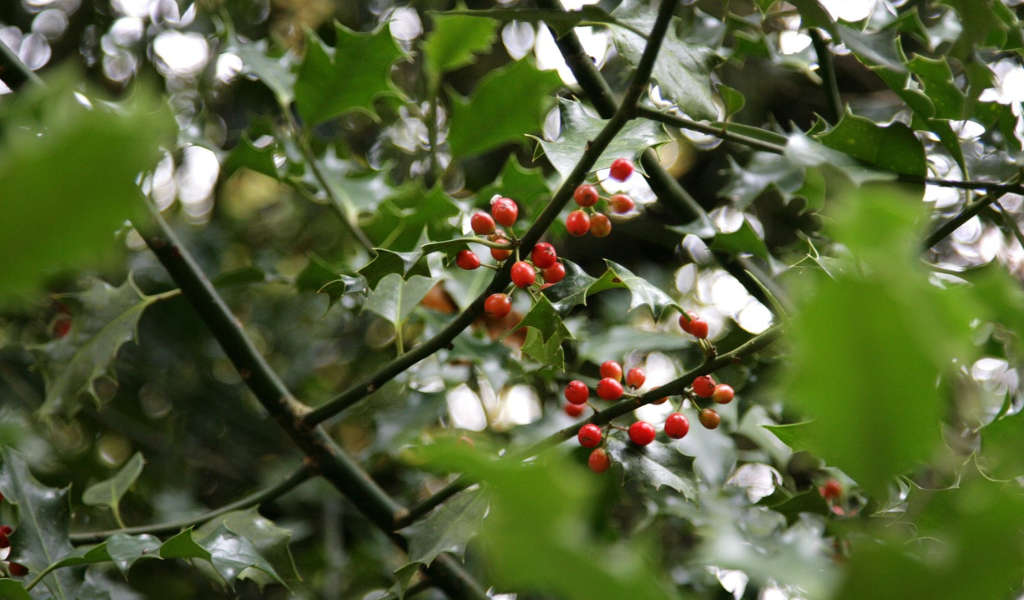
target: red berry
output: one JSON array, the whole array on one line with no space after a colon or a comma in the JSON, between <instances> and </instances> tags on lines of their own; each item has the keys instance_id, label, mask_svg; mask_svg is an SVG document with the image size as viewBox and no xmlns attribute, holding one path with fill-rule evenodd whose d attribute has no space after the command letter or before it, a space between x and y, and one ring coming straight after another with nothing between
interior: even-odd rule
<instances>
[{"instance_id":1,"label":"red berry","mask_svg":"<svg viewBox=\"0 0 1024 600\"><path fill-rule=\"evenodd\" d=\"M581 405L586 403L589 397L589 391L586 385L582 381L576 380L572 380L566 387L564 393L566 400L571 403L577 405Z\"/></svg>"},{"instance_id":2,"label":"red berry","mask_svg":"<svg viewBox=\"0 0 1024 600\"><path fill-rule=\"evenodd\" d=\"M72 320L70 316L66 315L61 315L55 319L51 327L51 333L54 338L60 339L65 337L70 332L72 324ZM0 501L2 501L2 495L0 495Z\"/></svg>"},{"instance_id":3,"label":"red berry","mask_svg":"<svg viewBox=\"0 0 1024 600\"><path fill-rule=\"evenodd\" d=\"M698 318L691 321L688 333L699 339L705 339L708 335L708 326L707 322L700 318Z\"/></svg>"},{"instance_id":4,"label":"red berry","mask_svg":"<svg viewBox=\"0 0 1024 600\"><path fill-rule=\"evenodd\" d=\"M603 378L598 383L596 390L599 397L605 400L614 401L622 397L623 393L623 388L621 384L618 380L610 378Z\"/></svg>"},{"instance_id":5,"label":"red berry","mask_svg":"<svg viewBox=\"0 0 1024 600\"><path fill-rule=\"evenodd\" d=\"M19 563L11 562L8 565L8 570L11 575L15 577L25 577L28 573L28 568Z\"/></svg>"},{"instance_id":6,"label":"red berry","mask_svg":"<svg viewBox=\"0 0 1024 600\"><path fill-rule=\"evenodd\" d=\"M505 294L497 293L491 295L485 300L484 307L485 313L492 318L499 319L503 318L509 314L511 310L511 299Z\"/></svg>"},{"instance_id":7,"label":"red berry","mask_svg":"<svg viewBox=\"0 0 1024 600\"><path fill-rule=\"evenodd\" d=\"M581 445L588 448L592 448L600 444L602 436L601 428L594 424L586 424L581 427L578 433L578 440Z\"/></svg>"},{"instance_id":8,"label":"red berry","mask_svg":"<svg viewBox=\"0 0 1024 600\"><path fill-rule=\"evenodd\" d=\"M481 263L479 257L472 251L467 249L459 251L456 257L456 263L459 268L466 270L473 270L479 268Z\"/></svg>"},{"instance_id":9,"label":"red berry","mask_svg":"<svg viewBox=\"0 0 1024 600\"><path fill-rule=\"evenodd\" d=\"M9 548L11 544L6 534L0 533L0 549Z\"/></svg>"},{"instance_id":10,"label":"red berry","mask_svg":"<svg viewBox=\"0 0 1024 600\"><path fill-rule=\"evenodd\" d=\"M698 414L699 420L704 427L710 430L716 429L719 425L721 421L720 415L715 411L711 409L704 409Z\"/></svg>"},{"instance_id":11,"label":"red berry","mask_svg":"<svg viewBox=\"0 0 1024 600\"><path fill-rule=\"evenodd\" d=\"M587 184L579 185L574 192L574 199L577 204L582 207L589 207L595 205L598 201L600 196L597 190L593 185Z\"/></svg>"},{"instance_id":12,"label":"red berry","mask_svg":"<svg viewBox=\"0 0 1024 600\"><path fill-rule=\"evenodd\" d=\"M734 391L732 387L726 384L719 384L714 389L712 396L712 400L716 403L724 405L730 403L734 397Z\"/></svg>"},{"instance_id":13,"label":"red berry","mask_svg":"<svg viewBox=\"0 0 1024 600\"><path fill-rule=\"evenodd\" d=\"M564 265L557 261L554 265L543 270L542 274L547 285L557 283L565 277L566 273Z\"/></svg>"},{"instance_id":14,"label":"red berry","mask_svg":"<svg viewBox=\"0 0 1024 600\"><path fill-rule=\"evenodd\" d=\"M689 423L687 418L682 414L677 412L669 415L665 422L664 431L669 438L678 439L685 437L689 430Z\"/></svg>"},{"instance_id":15,"label":"red berry","mask_svg":"<svg viewBox=\"0 0 1024 600\"><path fill-rule=\"evenodd\" d=\"M592 451L588 459L588 467L595 473L599 474L607 471L611 463L610 458L606 450L602 448L597 448Z\"/></svg>"},{"instance_id":16,"label":"red berry","mask_svg":"<svg viewBox=\"0 0 1024 600\"><path fill-rule=\"evenodd\" d=\"M570 235L578 237L584 235L590 230L591 224L591 220L587 213L581 210L576 210L569 213L566 219L566 228Z\"/></svg>"},{"instance_id":17,"label":"red berry","mask_svg":"<svg viewBox=\"0 0 1024 600\"><path fill-rule=\"evenodd\" d=\"M512 250L506 249L490 248L490 255L497 261L503 261L509 258L512 254ZM510 244L509 240L500 234L491 236L491 241L501 244L509 245Z\"/></svg>"},{"instance_id":18,"label":"red berry","mask_svg":"<svg viewBox=\"0 0 1024 600\"><path fill-rule=\"evenodd\" d=\"M640 446L645 446L651 443L655 439L656 431L653 425L645 421L637 421L630 426L628 432L631 441Z\"/></svg>"},{"instance_id":19,"label":"red berry","mask_svg":"<svg viewBox=\"0 0 1024 600\"><path fill-rule=\"evenodd\" d=\"M491 202L491 211L496 222L506 227L511 227L516 221L518 217L518 207L514 201L508 198L499 198Z\"/></svg>"},{"instance_id":20,"label":"red berry","mask_svg":"<svg viewBox=\"0 0 1024 600\"><path fill-rule=\"evenodd\" d=\"M609 176L613 179L620 181L623 181L629 178L632 174L634 170L634 165L629 159L623 158L618 158L611 164Z\"/></svg>"},{"instance_id":21,"label":"red berry","mask_svg":"<svg viewBox=\"0 0 1024 600\"><path fill-rule=\"evenodd\" d=\"M579 417L583 413L585 409L585 405L579 405L570 403L566 403L563 408L566 414L571 417Z\"/></svg>"},{"instance_id":22,"label":"red berry","mask_svg":"<svg viewBox=\"0 0 1024 600\"><path fill-rule=\"evenodd\" d=\"M13 531L13 530L10 526L2 525L4 526L0 526L0 534L6 535L10 535Z\"/></svg>"},{"instance_id":23,"label":"red berry","mask_svg":"<svg viewBox=\"0 0 1024 600\"><path fill-rule=\"evenodd\" d=\"M5 498L5 497L1 492L0 494L0 502L3 502Z\"/></svg>"},{"instance_id":24,"label":"red berry","mask_svg":"<svg viewBox=\"0 0 1024 600\"><path fill-rule=\"evenodd\" d=\"M626 383L633 389L642 387L646 379L646 375L643 369L639 368L631 368L626 375Z\"/></svg>"},{"instance_id":25,"label":"red berry","mask_svg":"<svg viewBox=\"0 0 1024 600\"><path fill-rule=\"evenodd\" d=\"M687 311L684 316L682 313L679 318L679 324L682 330L687 333L691 333L691 323L695 320L699 319L696 313L691 311Z\"/></svg>"},{"instance_id":26,"label":"red berry","mask_svg":"<svg viewBox=\"0 0 1024 600\"><path fill-rule=\"evenodd\" d=\"M471 226L474 232L479 235L489 235L495 232L495 223L493 218L488 214L481 212L476 212L471 217Z\"/></svg>"},{"instance_id":27,"label":"red berry","mask_svg":"<svg viewBox=\"0 0 1024 600\"><path fill-rule=\"evenodd\" d=\"M590 220L590 233L599 239L607 236L610 234L612 226L611 222L608 217L602 214L597 214Z\"/></svg>"},{"instance_id":28,"label":"red berry","mask_svg":"<svg viewBox=\"0 0 1024 600\"><path fill-rule=\"evenodd\" d=\"M624 214L633 210L635 206L635 203L632 198L624 194L616 194L609 199L609 203L613 211L618 214Z\"/></svg>"},{"instance_id":29,"label":"red berry","mask_svg":"<svg viewBox=\"0 0 1024 600\"><path fill-rule=\"evenodd\" d=\"M518 261L512 266L511 273L512 282L519 288L525 288L534 284L536 280L536 274L533 265L525 261Z\"/></svg>"},{"instance_id":30,"label":"red berry","mask_svg":"<svg viewBox=\"0 0 1024 600\"><path fill-rule=\"evenodd\" d=\"M842 491L841 484L835 479L829 479L823 487L819 488L820 494L827 500L835 500L841 497Z\"/></svg>"},{"instance_id":31,"label":"red berry","mask_svg":"<svg viewBox=\"0 0 1024 600\"><path fill-rule=\"evenodd\" d=\"M694 379L692 386L694 393L698 396L704 398L709 398L713 395L715 388L715 383L711 376L703 375Z\"/></svg>"},{"instance_id":32,"label":"red berry","mask_svg":"<svg viewBox=\"0 0 1024 600\"><path fill-rule=\"evenodd\" d=\"M542 242L535 245L531 255L531 259L535 266L540 269L546 269L557 263L557 254L555 249L551 244Z\"/></svg>"},{"instance_id":33,"label":"red berry","mask_svg":"<svg viewBox=\"0 0 1024 600\"><path fill-rule=\"evenodd\" d=\"M621 366L615 361L605 361L600 367L600 374L602 378L611 378L617 381L621 380L623 371Z\"/></svg>"}]
</instances>

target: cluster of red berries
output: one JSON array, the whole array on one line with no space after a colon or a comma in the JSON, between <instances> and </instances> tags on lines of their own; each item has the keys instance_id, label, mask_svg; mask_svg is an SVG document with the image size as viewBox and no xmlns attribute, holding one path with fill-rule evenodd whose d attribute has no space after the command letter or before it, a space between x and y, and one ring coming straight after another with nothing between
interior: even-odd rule
<instances>
[{"instance_id":1,"label":"cluster of red berries","mask_svg":"<svg viewBox=\"0 0 1024 600\"><path fill-rule=\"evenodd\" d=\"M688 311L680 316L679 323L683 331L699 339L706 339L709 331L708 323L702 318L692 311Z\"/></svg>"},{"instance_id":2,"label":"cluster of red berries","mask_svg":"<svg viewBox=\"0 0 1024 600\"><path fill-rule=\"evenodd\" d=\"M540 242L534 246L527 260L518 260L512 265L510 276L514 285L519 288L529 288L537 283L538 273L543 280L541 289L561 281L566 275L565 267L559 260L555 249L550 243ZM473 214L470 220L471 227L477 235L487 236L490 241L504 246L499 248L492 247L490 251L493 258L497 261L505 261L512 256L514 246L505 233L496 229L496 223L510 228L518 219L518 207L512 199L496 196L491 200L491 214L480 212ZM502 319L510 313L512 305L508 294L496 293L485 299L484 308L486 315L496 319ZM469 249L458 252L455 263L462 269L472 270L482 266L479 257Z\"/></svg>"},{"instance_id":3,"label":"cluster of red berries","mask_svg":"<svg viewBox=\"0 0 1024 600\"><path fill-rule=\"evenodd\" d=\"M8 536L13 532L12 527L5 525L0 525L0 550L8 550L12 547ZM28 568L20 563L12 562L7 562L7 571L11 576L22 577L28 574ZM4 502L4 496L0 492L0 503Z\"/></svg>"},{"instance_id":4,"label":"cluster of red berries","mask_svg":"<svg viewBox=\"0 0 1024 600\"><path fill-rule=\"evenodd\" d=\"M571 236L582 236L589 232L596 237L601 238L611 234L611 222L605 214L599 213L593 208L601 198L596 186L589 184L581 184L574 192L574 200L582 208L570 212L566 219L566 227ZM615 214L627 214L635 208L635 202L626 194L614 194L607 201L610 208ZM634 171L633 163L629 159L621 158L613 162L610 169L610 178L620 181L628 179Z\"/></svg>"}]
</instances>

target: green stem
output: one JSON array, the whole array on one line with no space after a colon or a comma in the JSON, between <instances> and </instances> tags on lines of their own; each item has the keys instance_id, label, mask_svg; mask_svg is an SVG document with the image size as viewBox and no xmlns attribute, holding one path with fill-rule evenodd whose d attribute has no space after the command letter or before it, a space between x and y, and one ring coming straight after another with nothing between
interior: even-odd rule
<instances>
[{"instance_id":1,"label":"green stem","mask_svg":"<svg viewBox=\"0 0 1024 600\"><path fill-rule=\"evenodd\" d=\"M741 134L729 131L725 128L688 119L650 108L641 106L637 110L637 116L677 127L710 135L723 140L748 146L754 149L777 154L784 154L785 148L776 144Z\"/></svg>"},{"instance_id":2,"label":"green stem","mask_svg":"<svg viewBox=\"0 0 1024 600\"><path fill-rule=\"evenodd\" d=\"M41 78L29 68L20 59L16 53L0 41L0 78L12 91L16 91L26 84L30 82L37 85L43 85Z\"/></svg>"},{"instance_id":3,"label":"green stem","mask_svg":"<svg viewBox=\"0 0 1024 600\"><path fill-rule=\"evenodd\" d=\"M950 235L957 229L990 205L998 201L1006 192L1001 190L991 192L980 198L974 202L966 206L956 215L943 223L924 239L922 245L924 250L928 250Z\"/></svg>"},{"instance_id":4,"label":"green stem","mask_svg":"<svg viewBox=\"0 0 1024 600\"><path fill-rule=\"evenodd\" d=\"M288 105L282 105L281 109L293 137L312 173L327 195L332 208L339 218L344 228L363 248L372 253L374 249L372 243L358 226L351 221L344 202L337 196L320 168L316 157L303 137L301 129ZM292 187L304 195L307 199L316 200L309 192L289 182Z\"/></svg>"},{"instance_id":5,"label":"green stem","mask_svg":"<svg viewBox=\"0 0 1024 600\"><path fill-rule=\"evenodd\" d=\"M837 79L833 56L819 29L809 27L808 32L815 50L825 87L826 99L829 111L829 123L838 123L844 113L843 105L838 87Z\"/></svg>"},{"instance_id":6,"label":"green stem","mask_svg":"<svg viewBox=\"0 0 1024 600\"><path fill-rule=\"evenodd\" d=\"M119 529L92 532L74 533L70 534L69 539L73 544L99 543L116 534L138 535L145 534L159 535L177 532L185 528L206 522L218 516L234 511L244 509L271 501L285 494L311 478L313 473L308 467L304 466L297 470L282 482L259 491L234 502L197 516L164 523L131 527L123 527Z\"/></svg>"},{"instance_id":7,"label":"green stem","mask_svg":"<svg viewBox=\"0 0 1024 600\"><path fill-rule=\"evenodd\" d=\"M570 200L576 187L582 183L601 155L632 116L635 106L650 77L656 55L666 32L672 11L678 0L666 0L663 4L651 32L650 41L641 59L622 105L591 142L575 167L555 192L550 201L521 240L521 247L531 248L557 218L560 212ZM403 355L393 360L369 377L357 383L341 394L310 412L304 419L306 426L314 426L345 410L415 364L446 346L482 313L484 301L492 294L502 292L511 280L509 274L514 261L506 261L488 286L469 306L435 336Z\"/></svg>"},{"instance_id":8,"label":"green stem","mask_svg":"<svg viewBox=\"0 0 1024 600\"><path fill-rule=\"evenodd\" d=\"M30 591L48 575L52 572L59 568L58 563L54 563L49 565L42 571L29 583L24 588L26 592ZM71 565L63 565L67 567Z\"/></svg>"},{"instance_id":9,"label":"green stem","mask_svg":"<svg viewBox=\"0 0 1024 600\"><path fill-rule=\"evenodd\" d=\"M127 526L122 517L119 506L119 502L115 502L112 506L112 509L115 520L121 529L126 529Z\"/></svg>"}]
</instances>

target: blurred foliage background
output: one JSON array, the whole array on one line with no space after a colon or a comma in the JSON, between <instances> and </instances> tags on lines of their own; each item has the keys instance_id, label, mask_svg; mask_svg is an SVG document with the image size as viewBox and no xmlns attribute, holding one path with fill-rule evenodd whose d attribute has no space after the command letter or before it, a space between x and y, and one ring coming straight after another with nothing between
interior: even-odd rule
<instances>
[{"instance_id":1,"label":"blurred foliage background","mask_svg":"<svg viewBox=\"0 0 1024 600\"><path fill-rule=\"evenodd\" d=\"M539 441L576 421L563 414L561 389L570 378L594 382L605 359L647 369L647 391L700 365L705 355L656 299L629 310L645 287L598 293L544 321L571 334L557 357L500 337L532 308L522 293L505 323L479 323L325 427L384 489L405 505L430 496L462 470L492 483L487 492L463 492L434 514L437 531L410 530L412 560L434 558L426 544L457 553L492 593L536 597L860 598L874 596L1020 598L1024 569L1021 521L1020 331L1024 328L1021 143L1024 138L1021 3L1004 0L697 1L680 6L645 108L711 122L785 150L775 154L651 120L631 131L626 154L656 146L658 163L699 207L688 212L654 193L643 177L602 182L602 192L628 191L640 207L605 238L569 237L559 219L545 237L577 268L599 278L610 260L709 321L711 341L724 353L779 324L787 326L785 340L714 375L738 390L717 431L699 428L693 403L681 402L692 431L682 442L659 441L644 454L617 437L609 445L616 467L603 478L581 470L587 454L570 443L549 453L533 471L480 459ZM501 11L536 8L527 2L284 0L13 0L0 3L0 41L49 84L0 95L0 277L6 290L0 310L0 443L22 450L44 487L70 487L71 533L171 521L225 505L292 474L303 457L266 413L135 230L123 223L139 209L139 186L174 227L269 363L298 398L316 407L387 364L396 354L396 325L380 314L392 283L423 300L396 324L406 348L431 338L486 287L490 273L458 271L437 253L405 265L402 253L468 233L468 215L498 193L517 199L525 224L537 217L600 124L544 24ZM376 598L394 586L410 559L323 481L315 479L260 506L260 514L288 532L298 580L268 585L255 575L227 588L216 573L177 561L139 561L126 581L111 566L90 566L82 598ZM575 32L615 94L625 91L654 13L647 3L602 1ZM139 451L146 464L115 512L84 500L82 492L128 466ZM972 206L963 225L923 251L919 239ZM950 181L1001 182L999 202L954 185ZM660 425L672 407L649 405L636 414ZM834 478L843 495L828 502L817 489ZM458 452L441 442L474 439L477 453ZM451 10L493 10L484 17L446 17ZM784 322L769 295L793 314Z\"/></svg>"}]
</instances>

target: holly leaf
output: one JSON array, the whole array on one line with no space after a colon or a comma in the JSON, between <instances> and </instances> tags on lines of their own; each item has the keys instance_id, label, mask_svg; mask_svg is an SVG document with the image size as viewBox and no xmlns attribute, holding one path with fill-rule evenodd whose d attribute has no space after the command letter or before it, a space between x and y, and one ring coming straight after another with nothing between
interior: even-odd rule
<instances>
[{"instance_id":1,"label":"holly leaf","mask_svg":"<svg viewBox=\"0 0 1024 600\"><path fill-rule=\"evenodd\" d=\"M221 167L221 177L225 180L238 170L244 168L276 179L280 179L274 156L277 144L271 143L257 148L250 139L247 133L243 133L236 147L231 151Z\"/></svg>"},{"instance_id":2,"label":"holly leaf","mask_svg":"<svg viewBox=\"0 0 1024 600\"><path fill-rule=\"evenodd\" d=\"M590 287L590 293L613 287L624 287L629 290L631 296L630 311L643 306L647 306L656 320L660 320L666 309L673 308L682 312L681 307L664 292L644 279L635 275L624 267L606 259L605 263L609 267L604 276Z\"/></svg>"},{"instance_id":3,"label":"holly leaf","mask_svg":"<svg viewBox=\"0 0 1024 600\"><path fill-rule=\"evenodd\" d=\"M85 490L82 497L83 504L94 506L106 506L110 508L120 521L119 503L124 494L132 487L142 471L144 463L142 454L138 452L122 466L112 478L94 484Z\"/></svg>"},{"instance_id":4,"label":"holly leaf","mask_svg":"<svg viewBox=\"0 0 1024 600\"><path fill-rule=\"evenodd\" d=\"M520 163L516 154L512 154L506 162L499 176L493 183L481 189L476 195L479 204L489 207L489 200L496 194L515 199L520 206L527 209L526 215L537 214L542 208L541 202L550 197L551 191L543 174L543 170L539 168L524 168Z\"/></svg>"},{"instance_id":5,"label":"holly leaf","mask_svg":"<svg viewBox=\"0 0 1024 600\"><path fill-rule=\"evenodd\" d=\"M884 67L897 73L906 72L906 67L902 61L897 31L892 29L868 32L864 32L837 23L836 28L842 41L857 58L864 64L870 67Z\"/></svg>"},{"instance_id":6,"label":"holly leaf","mask_svg":"<svg viewBox=\"0 0 1024 600\"><path fill-rule=\"evenodd\" d=\"M733 201L737 210L744 210L760 197L763 192L771 186L778 190L786 198L791 197L803 187L805 180L805 169L796 166L784 156L761 152L755 152L745 166L740 166L731 156L727 157L731 166L730 170L731 180L720 190L720 195Z\"/></svg>"},{"instance_id":7,"label":"holly leaf","mask_svg":"<svg viewBox=\"0 0 1024 600\"><path fill-rule=\"evenodd\" d=\"M379 204L371 220L363 225L364 232L376 246L397 252L406 252L415 251L430 240L447 240L461 234L450 221L461 214L461 210L444 191L439 185L427 190L420 184L416 183L404 186L386 200ZM427 239L422 239L425 230Z\"/></svg>"},{"instance_id":8,"label":"holly leaf","mask_svg":"<svg viewBox=\"0 0 1024 600\"><path fill-rule=\"evenodd\" d=\"M402 534L409 542L409 561L430 565L437 555L448 551L460 557L464 555L465 547L469 540L478 534L489 504L487 496L481 488L465 492L446 502L425 518L413 525L402 530Z\"/></svg>"},{"instance_id":9,"label":"holly leaf","mask_svg":"<svg viewBox=\"0 0 1024 600\"><path fill-rule=\"evenodd\" d=\"M46 389L46 397L38 412L42 417L51 417L59 414L74 415L80 407L80 397L85 394L91 395L99 402L99 398L93 386L95 380L106 375L114 376L114 365L118 351L124 343L136 340L138 322L146 308L157 300L159 296L142 296L129 279L116 288L100 280L94 280L89 290L66 296L69 300L80 305L82 309L74 314L70 331L64 337L30 348L37 360L37 367L43 375Z\"/></svg>"},{"instance_id":10,"label":"holly leaf","mask_svg":"<svg viewBox=\"0 0 1024 600\"><path fill-rule=\"evenodd\" d=\"M71 554L74 550L67 537L70 524L70 507L68 499L68 488L58 489L43 486L33 477L23 456L8 446L0 445L0 486L6 501L16 508L18 520L16 529L11 535L11 554L7 559L25 565L31 573L42 573L44 569L64 556ZM81 571L73 568L56 570L42 579L47 589L54 598L61 600L75 600L80 581Z\"/></svg>"},{"instance_id":11,"label":"holly leaf","mask_svg":"<svg viewBox=\"0 0 1024 600\"><path fill-rule=\"evenodd\" d=\"M402 54L387 28L383 26L372 32L360 33L336 24L336 48L330 48L312 31L307 31L306 52L294 86L295 102L299 113L311 126L339 116L355 109L375 116L373 100L382 95L399 95L390 78L391 66Z\"/></svg>"},{"instance_id":12,"label":"holly leaf","mask_svg":"<svg viewBox=\"0 0 1024 600\"><path fill-rule=\"evenodd\" d=\"M575 263L562 257L561 261L566 271L565 277L559 282L543 291L544 296L551 301L560 314L566 314L577 305L585 305L589 288L598 280L590 276Z\"/></svg>"},{"instance_id":13,"label":"holly leaf","mask_svg":"<svg viewBox=\"0 0 1024 600\"><path fill-rule=\"evenodd\" d=\"M560 106L562 129L561 134L556 141L540 140L540 146L548 160L564 178L568 177L581 158L590 141L594 139L605 125L606 121L590 115L580 102L562 99ZM608 168L615 159L624 157L633 159L637 169L642 169L638 156L647 148L669 140L661 125L644 119L634 119L624 126L620 132L596 161L593 170Z\"/></svg>"},{"instance_id":14,"label":"holly leaf","mask_svg":"<svg viewBox=\"0 0 1024 600\"><path fill-rule=\"evenodd\" d=\"M697 120L714 120L718 118L718 109L714 101L714 94L711 84L711 71L721 59L714 51L707 47L685 43L677 37L675 26L681 21L674 16L654 65L652 77L658 83L662 96L673 100L680 110ZM637 66L647 44L646 38L629 29L612 27L613 40L620 55L633 66ZM648 31L653 20L654 9L650 4L624 3L611 14L618 19L644 31Z\"/></svg>"},{"instance_id":15,"label":"holly leaf","mask_svg":"<svg viewBox=\"0 0 1024 600\"><path fill-rule=\"evenodd\" d=\"M10 578L2 578L0 581L0 598L7 600L32 600L32 598L26 590L21 582Z\"/></svg>"},{"instance_id":16,"label":"holly leaf","mask_svg":"<svg viewBox=\"0 0 1024 600\"><path fill-rule=\"evenodd\" d=\"M538 329L529 328L521 350L525 354L531 357L543 365L550 365L561 371L565 371L564 356L564 351L560 340L556 337L547 338L546 342Z\"/></svg>"},{"instance_id":17,"label":"holly leaf","mask_svg":"<svg viewBox=\"0 0 1024 600\"><path fill-rule=\"evenodd\" d=\"M843 152L837 151L814 140L801 132L795 132L790 137L785 147L784 156L796 166L801 167L814 167L826 171L838 172L858 187L872 182L895 181L897 177L895 173L878 170L859 162Z\"/></svg>"},{"instance_id":18,"label":"holly leaf","mask_svg":"<svg viewBox=\"0 0 1024 600\"><path fill-rule=\"evenodd\" d=\"M453 91L449 93L451 100L451 123L448 139L453 155L459 158L481 153L512 141L521 141L525 135L540 130L548 110L552 103L551 91L561 85L561 80L555 71L539 71L529 59L523 59L491 72L480 81L470 98L463 98ZM509 98L518 98L516 103L508 103Z\"/></svg>"},{"instance_id":19,"label":"holly leaf","mask_svg":"<svg viewBox=\"0 0 1024 600\"><path fill-rule=\"evenodd\" d=\"M228 531L251 543L260 556L282 577L279 579L261 570L251 571L245 574L247 578L254 580L261 589L276 580L286 584L300 581L289 546L292 532L278 526L272 521L261 516L256 506L248 509L228 512L213 519L194 531L201 539L223 526Z\"/></svg>"},{"instance_id":20,"label":"holly leaf","mask_svg":"<svg viewBox=\"0 0 1024 600\"><path fill-rule=\"evenodd\" d=\"M226 51L234 54L241 58L243 64L241 73L261 81L273 92L279 103L283 106L289 105L294 98L293 90L296 82L296 76L294 72L296 57L290 50L284 52L279 56L272 56L266 38L255 41L242 40L235 36L231 36Z\"/></svg>"},{"instance_id":21,"label":"holly leaf","mask_svg":"<svg viewBox=\"0 0 1024 600\"><path fill-rule=\"evenodd\" d=\"M837 150L864 162L892 172L924 177L926 170L926 158L922 144L911 129L902 123L896 122L882 128L868 119L847 113L837 125L827 132L818 136L818 140L827 147Z\"/></svg>"},{"instance_id":22,"label":"holly leaf","mask_svg":"<svg viewBox=\"0 0 1024 600\"><path fill-rule=\"evenodd\" d=\"M562 342L573 337L564 324L558 313L547 297L541 295L535 302L532 308L518 325L507 333L506 337L515 331L523 327L528 327L527 338L523 346L523 351L540 362L552 365L559 369L564 371L564 353L561 347Z\"/></svg>"},{"instance_id":23,"label":"holly leaf","mask_svg":"<svg viewBox=\"0 0 1024 600\"><path fill-rule=\"evenodd\" d=\"M370 311L375 313L392 323L397 328L410 315L434 284L433 280L426 277L414 276L405 281L398 273L393 273L384 277L370 295L363 307L363 311Z\"/></svg>"},{"instance_id":24,"label":"holly leaf","mask_svg":"<svg viewBox=\"0 0 1024 600\"><path fill-rule=\"evenodd\" d=\"M720 96L725 106L725 118L727 119L741 110L745 105L745 99L741 92L723 84L719 83L717 87Z\"/></svg>"},{"instance_id":25,"label":"holly leaf","mask_svg":"<svg viewBox=\"0 0 1024 600\"><path fill-rule=\"evenodd\" d=\"M659 489L663 486L671 488L682 494L689 501L697 498L697 488L693 472L694 459L683 454L674 447L656 441L642 448L612 437L608 439L607 449L613 462L622 466L623 472L623 481L634 480L644 486Z\"/></svg>"},{"instance_id":26,"label":"holly leaf","mask_svg":"<svg viewBox=\"0 0 1024 600\"><path fill-rule=\"evenodd\" d=\"M738 230L728 233L716 233L710 249L716 252L723 252L733 255L748 253L767 260L768 256L767 246L764 241L753 228L749 221L745 217L742 224Z\"/></svg>"},{"instance_id":27,"label":"holly leaf","mask_svg":"<svg viewBox=\"0 0 1024 600\"><path fill-rule=\"evenodd\" d=\"M440 14L434 13L432 17L434 28L422 45L427 67L435 78L444 72L451 71L475 62L475 55L490 48L495 38L495 30L497 23L492 19L468 16L459 14Z\"/></svg>"},{"instance_id":28,"label":"holly leaf","mask_svg":"<svg viewBox=\"0 0 1024 600\"><path fill-rule=\"evenodd\" d=\"M46 276L57 270L93 263L114 253L118 246L113 235L140 205L139 174L154 167L162 155L160 145L166 143L177 130L166 106L143 85L121 103L108 102L104 97L81 87L81 79L68 71L59 78L50 78L47 88L31 87L6 101L3 136L0 140L0 221L0 298L35 290Z\"/></svg>"},{"instance_id":29,"label":"holly leaf","mask_svg":"<svg viewBox=\"0 0 1024 600\"><path fill-rule=\"evenodd\" d=\"M376 289L380 282L388 275L397 274L404 278L415 275L429 276L429 271L425 263L421 261L423 255L422 251L406 252L396 252L379 248L375 248L376 255L372 261L357 272L366 279L367 285L371 290Z\"/></svg>"},{"instance_id":30,"label":"holly leaf","mask_svg":"<svg viewBox=\"0 0 1024 600\"><path fill-rule=\"evenodd\" d=\"M104 542L108 555L120 573L126 578L132 566L139 560L160 558L161 541L153 535L145 534L135 536L119 533L113 535Z\"/></svg>"},{"instance_id":31,"label":"holly leaf","mask_svg":"<svg viewBox=\"0 0 1024 600\"><path fill-rule=\"evenodd\" d=\"M159 549L160 558L203 559L211 564L219 576L232 588L240 574L249 567L262 571L279 583L284 583L274 569L260 554L252 542L228 530L222 523L212 532L198 541L193 540L193 529L188 529L166 541Z\"/></svg>"}]
</instances>

